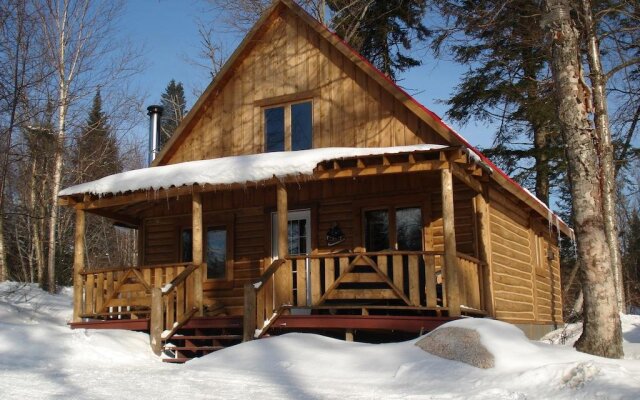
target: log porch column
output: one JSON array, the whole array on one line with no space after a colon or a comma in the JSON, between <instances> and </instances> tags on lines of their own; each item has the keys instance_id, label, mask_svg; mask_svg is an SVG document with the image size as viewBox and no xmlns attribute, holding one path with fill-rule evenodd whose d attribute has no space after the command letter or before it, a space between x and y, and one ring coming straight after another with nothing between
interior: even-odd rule
<instances>
[{"instance_id":1,"label":"log porch column","mask_svg":"<svg viewBox=\"0 0 640 400\"><path fill-rule=\"evenodd\" d=\"M282 259L288 256L288 206L287 191L284 183L278 181L277 188L277 209L278 231L278 258Z\"/></svg>"},{"instance_id":2,"label":"log porch column","mask_svg":"<svg viewBox=\"0 0 640 400\"><path fill-rule=\"evenodd\" d=\"M453 191L452 172L450 168L443 168L441 172L442 210L444 245L444 274L447 302L450 316L460 316L460 292L458 274L457 255L455 231L454 216L454 204Z\"/></svg>"},{"instance_id":3,"label":"log porch column","mask_svg":"<svg viewBox=\"0 0 640 400\"><path fill-rule=\"evenodd\" d=\"M194 302L193 306L198 308L197 316L203 316L203 278L205 274L203 260L203 226L202 209L201 194L198 192L194 192L192 196L192 246L193 264L200 267L193 272L193 296Z\"/></svg>"},{"instance_id":4,"label":"log porch column","mask_svg":"<svg viewBox=\"0 0 640 400\"><path fill-rule=\"evenodd\" d=\"M489 316L495 317L494 307L493 286L493 279L491 259L490 223L488 194L485 190L484 193L477 194L475 198L475 204L477 223L477 227L478 259L485 264L481 267L482 297L483 307Z\"/></svg>"},{"instance_id":5,"label":"log porch column","mask_svg":"<svg viewBox=\"0 0 640 400\"><path fill-rule=\"evenodd\" d=\"M277 237L278 259L285 259L288 255L288 203L286 185L282 182L278 180L276 195L278 228ZM275 295L274 304L277 307L284 304L291 304L292 300L292 286L291 275L287 273L286 263L280 267L274 274Z\"/></svg>"},{"instance_id":6,"label":"log porch column","mask_svg":"<svg viewBox=\"0 0 640 400\"><path fill-rule=\"evenodd\" d=\"M76 208L74 247L73 282L74 289L73 294L73 322L79 322L82 308L82 277L80 274L84 269L85 247L85 213L83 209Z\"/></svg>"}]
</instances>

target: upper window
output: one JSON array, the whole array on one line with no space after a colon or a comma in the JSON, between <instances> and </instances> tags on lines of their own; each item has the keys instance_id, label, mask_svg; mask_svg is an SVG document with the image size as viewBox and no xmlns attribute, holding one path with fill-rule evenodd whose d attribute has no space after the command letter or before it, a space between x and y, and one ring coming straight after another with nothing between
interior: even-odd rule
<instances>
[{"instance_id":1,"label":"upper window","mask_svg":"<svg viewBox=\"0 0 640 400\"><path fill-rule=\"evenodd\" d=\"M312 101L305 101L307 102L296 103L264 109L265 129L265 151L270 152L290 150L303 150L312 148L312 127L313 123L312 108Z\"/></svg>"},{"instance_id":2,"label":"upper window","mask_svg":"<svg viewBox=\"0 0 640 400\"><path fill-rule=\"evenodd\" d=\"M266 152L285 151L285 124L284 107L275 107L264 110L266 139Z\"/></svg>"}]
</instances>

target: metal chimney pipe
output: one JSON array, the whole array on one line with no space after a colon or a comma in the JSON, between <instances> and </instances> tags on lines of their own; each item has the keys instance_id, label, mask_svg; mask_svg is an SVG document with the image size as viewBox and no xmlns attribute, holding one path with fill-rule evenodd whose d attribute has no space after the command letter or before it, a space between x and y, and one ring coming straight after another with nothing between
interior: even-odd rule
<instances>
[{"instance_id":1,"label":"metal chimney pipe","mask_svg":"<svg viewBox=\"0 0 640 400\"><path fill-rule=\"evenodd\" d=\"M147 114L150 118L149 125L149 146L148 165L150 166L159 151L159 139L161 124L161 118L163 110L163 107L159 105L152 105L147 108L148 112Z\"/></svg>"}]
</instances>

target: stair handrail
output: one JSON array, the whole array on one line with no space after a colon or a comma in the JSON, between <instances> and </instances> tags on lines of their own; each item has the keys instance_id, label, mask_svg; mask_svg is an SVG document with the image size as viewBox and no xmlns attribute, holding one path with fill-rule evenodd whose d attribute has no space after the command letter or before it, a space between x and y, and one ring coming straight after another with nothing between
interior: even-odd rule
<instances>
[{"instance_id":1,"label":"stair handrail","mask_svg":"<svg viewBox=\"0 0 640 400\"><path fill-rule=\"evenodd\" d=\"M284 258L274 260L271 264L263 273L258 280L253 283L247 283L244 287L244 305L243 328L243 342L255 339L255 333L257 329L258 318L257 299L259 294L262 294L266 283L271 279L281 266L285 264L287 260ZM259 329L264 330L263 325ZM274 319L271 317L270 321Z\"/></svg>"},{"instance_id":2,"label":"stair handrail","mask_svg":"<svg viewBox=\"0 0 640 400\"><path fill-rule=\"evenodd\" d=\"M161 287L152 287L151 292L150 334L150 344L155 354L160 354L162 347L162 341L168 340L201 309L201 304L197 304L198 291L202 292L202 280L200 275L193 272L200 271L200 265L191 264L170 282ZM185 283L192 274L194 274L194 286L190 295L192 296L194 305L184 314L183 318L176 322L171 326L166 326L168 322L166 316L167 310L165 306L165 298L170 294L176 291L180 285Z\"/></svg>"}]
</instances>

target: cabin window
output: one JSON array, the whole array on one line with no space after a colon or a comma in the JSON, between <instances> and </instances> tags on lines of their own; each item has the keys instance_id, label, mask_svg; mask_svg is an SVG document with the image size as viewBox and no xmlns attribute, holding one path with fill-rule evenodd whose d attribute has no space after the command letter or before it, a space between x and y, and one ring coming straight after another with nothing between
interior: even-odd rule
<instances>
[{"instance_id":1,"label":"cabin window","mask_svg":"<svg viewBox=\"0 0 640 400\"><path fill-rule=\"evenodd\" d=\"M204 240L204 260L207 265L207 272L206 279L210 280L231 279L227 271L227 261L230 256L230 241L227 226L220 227L210 227L206 229ZM181 240L180 261L186 263L193 261L192 245L193 235L191 228L185 228L181 230Z\"/></svg>"},{"instance_id":2,"label":"cabin window","mask_svg":"<svg viewBox=\"0 0 640 400\"><path fill-rule=\"evenodd\" d=\"M305 102L291 105L291 150L295 151L298 150L312 149L312 102Z\"/></svg>"},{"instance_id":3,"label":"cabin window","mask_svg":"<svg viewBox=\"0 0 640 400\"><path fill-rule=\"evenodd\" d=\"M271 152L293 150L303 150L312 148L312 128L313 124L312 109L312 101L295 103L274 107L264 108L265 132L265 152Z\"/></svg>"},{"instance_id":4,"label":"cabin window","mask_svg":"<svg viewBox=\"0 0 640 400\"><path fill-rule=\"evenodd\" d=\"M401 208L396 210L396 230L397 250L418 251L422 250L422 220L421 209L416 207L410 208Z\"/></svg>"},{"instance_id":5,"label":"cabin window","mask_svg":"<svg viewBox=\"0 0 640 400\"><path fill-rule=\"evenodd\" d=\"M389 216L387 210L373 210L365 212L365 246L368 251L375 252L389 249Z\"/></svg>"},{"instance_id":6,"label":"cabin window","mask_svg":"<svg viewBox=\"0 0 640 400\"><path fill-rule=\"evenodd\" d=\"M182 229L181 234L181 253L180 262L193 262L192 244L192 240L193 236L192 233L192 229Z\"/></svg>"},{"instance_id":7,"label":"cabin window","mask_svg":"<svg viewBox=\"0 0 640 400\"><path fill-rule=\"evenodd\" d=\"M285 119L284 114L284 107L276 107L265 109L264 113L265 117L266 147L267 152L285 151L285 128L284 123Z\"/></svg>"},{"instance_id":8,"label":"cabin window","mask_svg":"<svg viewBox=\"0 0 640 400\"><path fill-rule=\"evenodd\" d=\"M373 210L368 210L364 212L364 242L367 251L375 252L393 249L405 251L418 251L422 250L423 235L422 232L422 215L420 207L406 207L402 208L393 208Z\"/></svg>"},{"instance_id":9,"label":"cabin window","mask_svg":"<svg viewBox=\"0 0 640 400\"><path fill-rule=\"evenodd\" d=\"M222 279L226 277L227 253L227 231L223 228L208 228L206 234L206 252L207 274L207 279Z\"/></svg>"}]
</instances>

